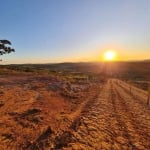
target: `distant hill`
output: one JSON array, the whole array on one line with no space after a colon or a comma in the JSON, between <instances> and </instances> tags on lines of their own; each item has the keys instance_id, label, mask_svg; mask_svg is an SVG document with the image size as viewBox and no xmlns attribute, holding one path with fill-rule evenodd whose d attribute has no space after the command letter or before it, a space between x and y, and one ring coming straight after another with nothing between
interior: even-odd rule
<instances>
[{"instance_id":1,"label":"distant hill","mask_svg":"<svg viewBox=\"0 0 150 150\"><path fill-rule=\"evenodd\" d=\"M146 59L146 60L143 61L145 62L150 62L150 59Z\"/></svg>"}]
</instances>

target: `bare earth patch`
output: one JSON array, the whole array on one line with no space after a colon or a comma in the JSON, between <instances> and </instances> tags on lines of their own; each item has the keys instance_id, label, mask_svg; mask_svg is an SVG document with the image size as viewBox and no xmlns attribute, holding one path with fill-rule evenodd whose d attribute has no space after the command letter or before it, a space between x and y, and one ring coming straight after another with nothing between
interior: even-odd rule
<instances>
[{"instance_id":1,"label":"bare earth patch","mask_svg":"<svg viewBox=\"0 0 150 150\"><path fill-rule=\"evenodd\" d=\"M59 78L46 75L41 76L39 75L24 75L20 76L4 77L0 79L0 149L39 150L44 150L51 149L55 150L59 149L70 150L97 150L101 149L110 150L150 150L150 108L146 104L146 92L137 88L133 88L132 95L130 92L130 86L122 81L115 79L108 80L108 83L97 83L79 84L71 83Z\"/></svg>"},{"instance_id":2,"label":"bare earth patch","mask_svg":"<svg viewBox=\"0 0 150 150\"><path fill-rule=\"evenodd\" d=\"M85 85L77 85L71 84L63 80L58 78L45 75L46 76L34 75L24 75L16 77L12 76L2 77L0 80L1 84L0 89L0 149L35 149L41 149L47 145L51 145L55 141L55 137L60 134L70 126L76 117L80 114L81 110L85 105L87 100L87 95L92 87ZM88 97L93 97L94 93L90 93Z\"/></svg>"}]
</instances>

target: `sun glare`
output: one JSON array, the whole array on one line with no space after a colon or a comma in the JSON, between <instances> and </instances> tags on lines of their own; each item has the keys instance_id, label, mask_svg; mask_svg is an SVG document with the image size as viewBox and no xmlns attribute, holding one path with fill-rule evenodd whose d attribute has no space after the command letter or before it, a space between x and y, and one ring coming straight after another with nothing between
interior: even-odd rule
<instances>
[{"instance_id":1,"label":"sun glare","mask_svg":"<svg viewBox=\"0 0 150 150\"><path fill-rule=\"evenodd\" d=\"M106 51L104 55L104 60L107 61L114 61L116 56L116 53L115 52L110 50L111 51Z\"/></svg>"}]
</instances>

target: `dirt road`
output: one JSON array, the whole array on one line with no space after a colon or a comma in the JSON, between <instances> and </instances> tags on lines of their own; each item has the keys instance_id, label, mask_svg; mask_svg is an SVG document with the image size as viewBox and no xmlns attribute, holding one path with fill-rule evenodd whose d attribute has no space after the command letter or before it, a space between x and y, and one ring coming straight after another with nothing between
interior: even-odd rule
<instances>
[{"instance_id":1,"label":"dirt road","mask_svg":"<svg viewBox=\"0 0 150 150\"><path fill-rule=\"evenodd\" d=\"M22 86L19 86L11 84L11 86L15 86L17 88L1 87L1 93L1 98L5 99L5 105L1 107L0 116L1 114L0 123L0 150L10 149L13 150L86 150L150 150L150 106L146 106L147 96L147 92L131 86L125 82L115 79L111 79L106 83L94 86L92 89L87 92L82 102L78 100L80 104L77 104L75 99L73 106L70 100L63 100L61 96L48 90L46 90L47 80L39 83L32 83L38 87L35 89L30 88L22 92ZM40 91L41 97L39 100L34 100L35 94ZM70 110L71 106L76 109ZM20 85L22 85L22 79Z\"/></svg>"},{"instance_id":2,"label":"dirt road","mask_svg":"<svg viewBox=\"0 0 150 150\"><path fill-rule=\"evenodd\" d=\"M137 93L137 89L134 89L131 95L129 90L130 86L121 81L113 79L115 80L109 80L104 86L100 92L99 97L89 103L88 107L84 108L81 114L73 123L68 130L63 132L63 134L58 136L55 140L54 149L63 149L68 150L72 149L81 150L79 149L86 150L150 150L150 107L146 106L146 93L140 92L140 89Z\"/></svg>"}]
</instances>

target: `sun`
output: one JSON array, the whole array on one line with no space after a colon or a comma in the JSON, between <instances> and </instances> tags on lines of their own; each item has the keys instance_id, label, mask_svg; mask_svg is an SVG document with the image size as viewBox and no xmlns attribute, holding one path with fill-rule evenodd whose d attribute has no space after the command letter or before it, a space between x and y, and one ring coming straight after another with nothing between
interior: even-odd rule
<instances>
[{"instance_id":1,"label":"sun","mask_svg":"<svg viewBox=\"0 0 150 150\"><path fill-rule=\"evenodd\" d=\"M116 52L111 50L107 51L104 53L104 60L107 61L114 61L116 56Z\"/></svg>"}]
</instances>

